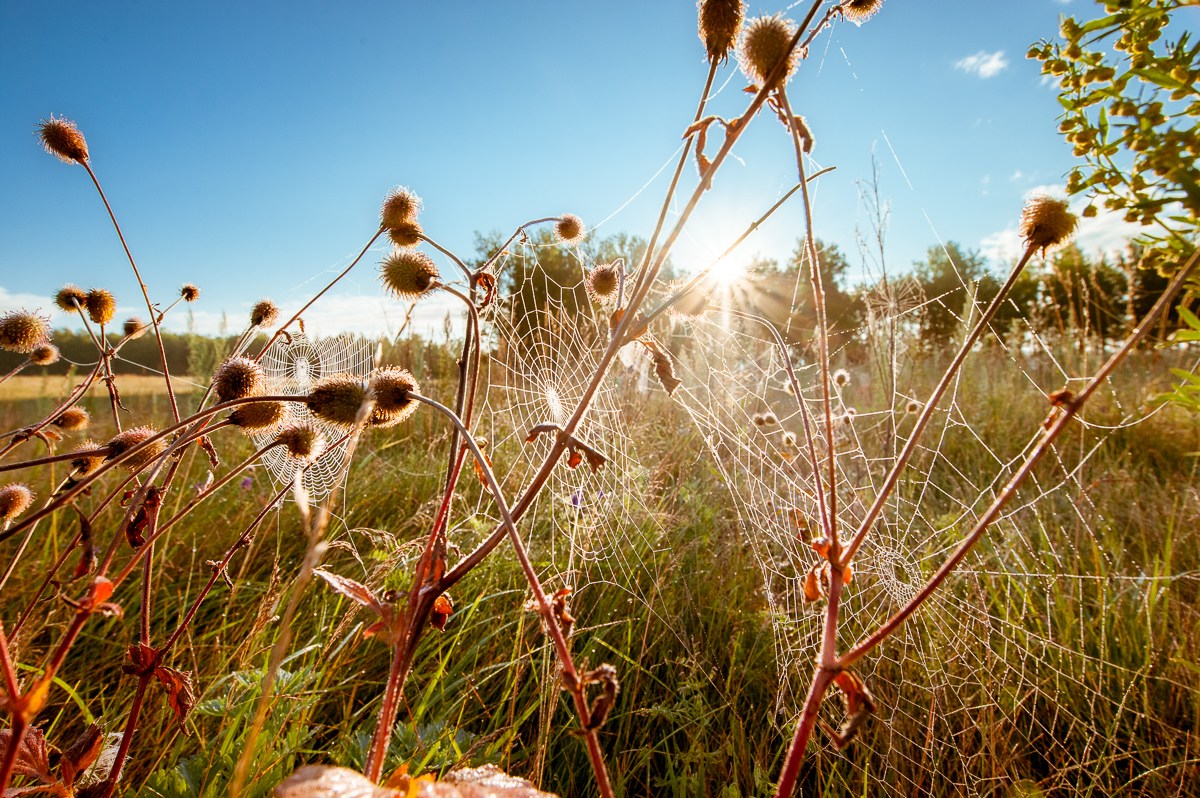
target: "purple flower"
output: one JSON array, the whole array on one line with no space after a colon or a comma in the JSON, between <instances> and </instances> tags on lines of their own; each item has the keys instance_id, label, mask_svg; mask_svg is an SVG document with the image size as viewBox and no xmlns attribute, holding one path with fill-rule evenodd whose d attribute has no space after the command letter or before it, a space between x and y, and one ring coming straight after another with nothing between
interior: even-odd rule
<instances>
[{"instance_id":1,"label":"purple flower","mask_svg":"<svg viewBox=\"0 0 1200 798\"><path fill-rule=\"evenodd\" d=\"M248 490L252 487L253 481L250 476L245 476L240 484L243 490Z\"/></svg>"}]
</instances>

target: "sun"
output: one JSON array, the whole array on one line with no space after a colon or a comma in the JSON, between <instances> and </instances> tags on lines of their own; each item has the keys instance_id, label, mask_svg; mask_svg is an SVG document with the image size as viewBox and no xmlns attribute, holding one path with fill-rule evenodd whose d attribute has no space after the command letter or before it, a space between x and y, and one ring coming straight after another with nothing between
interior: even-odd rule
<instances>
[{"instance_id":1,"label":"sun","mask_svg":"<svg viewBox=\"0 0 1200 798\"><path fill-rule=\"evenodd\" d=\"M714 290L728 292L734 284L746 276L746 264L734 258L724 258L715 263L706 280L712 285Z\"/></svg>"}]
</instances>

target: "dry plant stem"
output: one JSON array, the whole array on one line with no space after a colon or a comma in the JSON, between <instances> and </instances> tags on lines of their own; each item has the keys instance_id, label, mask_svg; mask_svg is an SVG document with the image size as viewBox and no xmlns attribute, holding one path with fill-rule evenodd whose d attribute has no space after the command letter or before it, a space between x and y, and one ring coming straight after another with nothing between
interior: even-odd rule
<instances>
[{"instance_id":1,"label":"dry plant stem","mask_svg":"<svg viewBox=\"0 0 1200 798\"><path fill-rule=\"evenodd\" d=\"M45 457L32 460L0 465L0 472L4 472L36 467L52 463L97 456L107 456L110 450L106 444L106 446Z\"/></svg>"},{"instance_id":2,"label":"dry plant stem","mask_svg":"<svg viewBox=\"0 0 1200 798\"><path fill-rule=\"evenodd\" d=\"M558 221L559 217L547 217L530 221L520 225L510 237L488 260L478 271L477 273L485 271L493 265L519 235L528 228L537 224Z\"/></svg>"},{"instance_id":3,"label":"dry plant stem","mask_svg":"<svg viewBox=\"0 0 1200 798\"><path fill-rule=\"evenodd\" d=\"M27 430L30 435L40 431L51 424L63 411L74 404L91 385L101 373L101 365L99 361L85 380L73 389L66 399L40 422L32 428L14 430L0 437L7 437L14 436ZM17 442L11 442L0 452L0 456L6 454Z\"/></svg>"},{"instance_id":4,"label":"dry plant stem","mask_svg":"<svg viewBox=\"0 0 1200 798\"><path fill-rule=\"evenodd\" d=\"M17 753L29 725L24 715L14 712L10 733L9 744L3 760L0 764L0 795L8 790Z\"/></svg>"},{"instance_id":5,"label":"dry plant stem","mask_svg":"<svg viewBox=\"0 0 1200 798\"><path fill-rule=\"evenodd\" d=\"M30 364L32 360L27 358L26 360L21 363L12 370L0 378L0 384L1 384L14 376Z\"/></svg>"},{"instance_id":6,"label":"dry plant stem","mask_svg":"<svg viewBox=\"0 0 1200 798\"><path fill-rule=\"evenodd\" d=\"M175 395L171 383L171 379L161 333L156 312L149 298L147 289L125 240L115 216L99 182L87 161L80 161L81 165L85 168L99 193L116 231L139 284L148 310L158 346L163 373L172 410L172 415L176 422L180 418Z\"/></svg>"},{"instance_id":7,"label":"dry plant stem","mask_svg":"<svg viewBox=\"0 0 1200 798\"><path fill-rule=\"evenodd\" d=\"M295 322L301 315L338 282L357 264L384 231L382 225L360 252L356 258L336 277L311 299L286 322L278 328L255 358L255 362L259 362L271 346L291 324Z\"/></svg>"},{"instance_id":8,"label":"dry plant stem","mask_svg":"<svg viewBox=\"0 0 1200 798\"><path fill-rule=\"evenodd\" d=\"M474 277L470 269L465 265L463 261L452 252L445 248L429 237L422 233L419 238L432 246L444 255L449 258L458 266L465 276L469 284L473 283Z\"/></svg>"},{"instance_id":9,"label":"dry plant stem","mask_svg":"<svg viewBox=\"0 0 1200 798\"><path fill-rule=\"evenodd\" d=\"M901 474L919 444L923 432L937 409L937 405L954 380L967 356L986 330L995 314L1006 299L1012 287L1037 249L1029 245L1005 282L978 322L965 339L954 359L948 367L921 412L906 443L897 458L875 498L855 533L846 545L841 561L843 565L850 564L898 483Z\"/></svg>"}]
</instances>

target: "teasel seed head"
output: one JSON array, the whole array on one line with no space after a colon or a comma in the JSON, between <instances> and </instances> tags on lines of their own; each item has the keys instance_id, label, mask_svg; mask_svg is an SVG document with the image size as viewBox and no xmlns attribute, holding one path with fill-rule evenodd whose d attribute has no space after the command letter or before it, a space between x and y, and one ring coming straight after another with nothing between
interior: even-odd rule
<instances>
[{"instance_id":1,"label":"teasel seed head","mask_svg":"<svg viewBox=\"0 0 1200 798\"><path fill-rule=\"evenodd\" d=\"M1038 195L1031 198L1026 204L1022 212L1019 232L1028 245L1042 250L1043 256L1048 249L1056 247L1066 242L1074 232L1077 222L1076 216L1069 211L1067 201L1054 199L1045 195Z\"/></svg>"},{"instance_id":2,"label":"teasel seed head","mask_svg":"<svg viewBox=\"0 0 1200 798\"><path fill-rule=\"evenodd\" d=\"M107 459L104 454L81 457L70 461L75 476L80 478L89 476L97 471ZM96 442L89 439L75 447L74 452L80 452L94 450L102 446Z\"/></svg>"},{"instance_id":3,"label":"teasel seed head","mask_svg":"<svg viewBox=\"0 0 1200 798\"><path fill-rule=\"evenodd\" d=\"M49 120L42 119L37 126L37 135L41 144L47 152L67 163L85 163L89 157L88 148L84 137L74 122L61 117L56 120L52 114Z\"/></svg>"},{"instance_id":4,"label":"teasel seed head","mask_svg":"<svg viewBox=\"0 0 1200 798\"><path fill-rule=\"evenodd\" d=\"M411 397L411 393L419 392L419 387L410 371L396 367L385 367L372 371L368 378L376 400L376 404L371 419L371 425L377 427L389 427L399 424L415 412L419 403Z\"/></svg>"},{"instance_id":5,"label":"teasel seed head","mask_svg":"<svg viewBox=\"0 0 1200 798\"><path fill-rule=\"evenodd\" d=\"M180 289L180 297L186 302L190 303L196 301L199 297L201 292L199 288L193 284L189 283L184 283Z\"/></svg>"},{"instance_id":6,"label":"teasel seed head","mask_svg":"<svg viewBox=\"0 0 1200 798\"><path fill-rule=\"evenodd\" d=\"M124 323L123 328L124 335L132 340L142 336L150 326L144 322L137 316L128 318Z\"/></svg>"},{"instance_id":7,"label":"teasel seed head","mask_svg":"<svg viewBox=\"0 0 1200 798\"><path fill-rule=\"evenodd\" d=\"M620 272L624 264L619 260L613 263L603 264L598 264L589 271L586 280L586 290L594 302L602 302L617 294L620 282Z\"/></svg>"},{"instance_id":8,"label":"teasel seed head","mask_svg":"<svg viewBox=\"0 0 1200 798\"><path fill-rule=\"evenodd\" d=\"M117 435L108 441L109 452L108 459L114 459L124 454L157 434L159 430L150 426L142 426L129 429ZM121 466L131 473L136 473L147 467L161 456L167 448L167 443L165 439L159 439L122 462Z\"/></svg>"},{"instance_id":9,"label":"teasel seed head","mask_svg":"<svg viewBox=\"0 0 1200 798\"><path fill-rule=\"evenodd\" d=\"M796 68L799 58L798 50L794 47L789 53L788 48L796 31L794 23L779 14L771 16L761 16L751 20L742 32L738 47L738 58L740 67L749 80L759 86L763 85L774 67L786 58L786 66L780 82L786 83Z\"/></svg>"},{"instance_id":10,"label":"teasel seed head","mask_svg":"<svg viewBox=\"0 0 1200 798\"><path fill-rule=\"evenodd\" d=\"M107 325L114 317L117 303L113 294L106 289L98 288L92 288L86 295L85 303L88 315L95 324Z\"/></svg>"},{"instance_id":11,"label":"teasel seed head","mask_svg":"<svg viewBox=\"0 0 1200 798\"><path fill-rule=\"evenodd\" d=\"M57 306L65 312L72 313L80 309L86 309L87 293L78 286L73 284L68 284L61 287L55 297L55 302Z\"/></svg>"},{"instance_id":12,"label":"teasel seed head","mask_svg":"<svg viewBox=\"0 0 1200 798\"><path fill-rule=\"evenodd\" d=\"M698 286L693 288L668 307L667 312L673 318L684 321L696 320L702 317L709 308L709 299L706 293ZM670 285L667 290L670 295L678 293L685 284L681 281Z\"/></svg>"},{"instance_id":13,"label":"teasel seed head","mask_svg":"<svg viewBox=\"0 0 1200 798\"><path fill-rule=\"evenodd\" d=\"M832 380L835 385L839 387L843 387L850 383L851 379L848 371L844 369L837 369L832 376Z\"/></svg>"},{"instance_id":14,"label":"teasel seed head","mask_svg":"<svg viewBox=\"0 0 1200 798\"><path fill-rule=\"evenodd\" d=\"M380 279L387 290L402 301L415 301L428 294L435 289L440 279L440 274L434 261L426 254L416 250L405 249L394 251L380 263Z\"/></svg>"},{"instance_id":15,"label":"teasel seed head","mask_svg":"<svg viewBox=\"0 0 1200 798\"><path fill-rule=\"evenodd\" d=\"M743 0L700 0L698 4L698 30L700 39L705 45L710 63L725 62L728 58L728 51L732 48L741 29L744 19L745 8Z\"/></svg>"},{"instance_id":16,"label":"teasel seed head","mask_svg":"<svg viewBox=\"0 0 1200 798\"><path fill-rule=\"evenodd\" d=\"M777 415L770 411L760 413L756 413L752 418L753 423L757 426L761 427L777 425L778 421Z\"/></svg>"},{"instance_id":17,"label":"teasel seed head","mask_svg":"<svg viewBox=\"0 0 1200 798\"><path fill-rule=\"evenodd\" d=\"M84 409L76 406L65 409L61 414L59 414L52 423L61 429L68 431L78 431L87 428L90 424L90 414Z\"/></svg>"},{"instance_id":18,"label":"teasel seed head","mask_svg":"<svg viewBox=\"0 0 1200 798\"><path fill-rule=\"evenodd\" d=\"M785 431L781 440L783 445L788 448L797 448L797 437L793 432Z\"/></svg>"},{"instance_id":19,"label":"teasel seed head","mask_svg":"<svg viewBox=\"0 0 1200 798\"><path fill-rule=\"evenodd\" d=\"M214 373L212 383L218 402L222 402L249 397L262 393L266 386L266 375L261 365L246 357L236 356L225 360Z\"/></svg>"},{"instance_id":20,"label":"teasel seed head","mask_svg":"<svg viewBox=\"0 0 1200 798\"><path fill-rule=\"evenodd\" d=\"M50 331L49 320L36 314L22 310L9 312L0 317L0 349L22 353L30 353L48 342Z\"/></svg>"},{"instance_id":21,"label":"teasel seed head","mask_svg":"<svg viewBox=\"0 0 1200 798\"><path fill-rule=\"evenodd\" d=\"M883 0L849 0L842 5L842 13L846 19L859 25L878 12L882 4Z\"/></svg>"},{"instance_id":22,"label":"teasel seed head","mask_svg":"<svg viewBox=\"0 0 1200 798\"><path fill-rule=\"evenodd\" d=\"M34 348L29 357L30 361L33 365L42 366L50 365L56 362L60 359L60 352L57 347L49 343L45 343Z\"/></svg>"},{"instance_id":23,"label":"teasel seed head","mask_svg":"<svg viewBox=\"0 0 1200 798\"><path fill-rule=\"evenodd\" d=\"M406 187L398 186L388 194L382 206L380 215L382 227L389 230L398 227L407 222L414 222L422 207L422 202L420 198Z\"/></svg>"},{"instance_id":24,"label":"teasel seed head","mask_svg":"<svg viewBox=\"0 0 1200 798\"><path fill-rule=\"evenodd\" d=\"M273 326L278 319L279 315L279 310L273 301L268 298L264 298L256 303L252 308L250 316L251 326L256 328Z\"/></svg>"},{"instance_id":25,"label":"teasel seed head","mask_svg":"<svg viewBox=\"0 0 1200 798\"><path fill-rule=\"evenodd\" d=\"M909 400L906 405L905 408L906 413L911 414L915 414L919 412L922 406L921 403L916 400Z\"/></svg>"},{"instance_id":26,"label":"teasel seed head","mask_svg":"<svg viewBox=\"0 0 1200 798\"><path fill-rule=\"evenodd\" d=\"M28 486L22 483L11 483L0 488L0 521L7 521L19 515L27 510L34 500L34 495Z\"/></svg>"},{"instance_id":27,"label":"teasel seed head","mask_svg":"<svg viewBox=\"0 0 1200 798\"><path fill-rule=\"evenodd\" d=\"M388 237L397 247L406 248L416 247L421 241L421 237L423 232L421 225L415 221L407 221L388 229Z\"/></svg>"},{"instance_id":28,"label":"teasel seed head","mask_svg":"<svg viewBox=\"0 0 1200 798\"><path fill-rule=\"evenodd\" d=\"M247 435L253 434L268 433L276 429L288 419L288 408L286 403L281 401L266 401L249 403L237 406L228 418L232 424L238 427Z\"/></svg>"},{"instance_id":29,"label":"teasel seed head","mask_svg":"<svg viewBox=\"0 0 1200 798\"><path fill-rule=\"evenodd\" d=\"M326 443L323 435L312 423L301 423L289 426L282 430L277 438L284 446L290 458L304 462L313 462L324 452Z\"/></svg>"},{"instance_id":30,"label":"teasel seed head","mask_svg":"<svg viewBox=\"0 0 1200 798\"><path fill-rule=\"evenodd\" d=\"M323 378L314 385L307 398L306 405L313 415L330 424L345 429L352 428L357 418L358 413L366 397L367 385L359 378L347 373L338 373Z\"/></svg>"},{"instance_id":31,"label":"teasel seed head","mask_svg":"<svg viewBox=\"0 0 1200 798\"><path fill-rule=\"evenodd\" d=\"M575 214L563 214L556 222L554 228L554 236L558 243L567 246L571 246L580 242L586 237L587 229L582 219Z\"/></svg>"}]
</instances>

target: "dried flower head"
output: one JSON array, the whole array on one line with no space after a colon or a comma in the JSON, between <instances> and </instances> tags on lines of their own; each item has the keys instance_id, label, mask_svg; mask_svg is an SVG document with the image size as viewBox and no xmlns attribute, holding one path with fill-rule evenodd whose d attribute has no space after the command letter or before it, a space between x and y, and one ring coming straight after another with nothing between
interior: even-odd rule
<instances>
[{"instance_id":1,"label":"dried flower head","mask_svg":"<svg viewBox=\"0 0 1200 798\"><path fill-rule=\"evenodd\" d=\"M1031 198L1026 204L1022 212L1019 231L1027 245L1042 250L1043 256L1047 249L1056 247L1066 242L1075 230L1078 218L1068 210L1068 203L1064 200L1056 200L1046 195L1038 195Z\"/></svg>"},{"instance_id":2,"label":"dried flower head","mask_svg":"<svg viewBox=\"0 0 1200 798\"><path fill-rule=\"evenodd\" d=\"M762 426L772 426L778 424L778 417L772 412L768 411L762 414Z\"/></svg>"},{"instance_id":3,"label":"dried flower head","mask_svg":"<svg viewBox=\"0 0 1200 798\"><path fill-rule=\"evenodd\" d=\"M617 293L620 282L620 271L623 266L623 262L618 261L608 264L599 264L589 271L586 280L586 289L593 301L601 302Z\"/></svg>"},{"instance_id":4,"label":"dried flower head","mask_svg":"<svg viewBox=\"0 0 1200 798\"><path fill-rule=\"evenodd\" d=\"M325 439L322 433L311 423L301 423L286 427L279 435L277 440L283 444L289 457L304 462L309 462L318 458L325 449Z\"/></svg>"},{"instance_id":5,"label":"dried flower head","mask_svg":"<svg viewBox=\"0 0 1200 798\"><path fill-rule=\"evenodd\" d=\"M372 426L389 427L400 423L409 417L417 408L418 402L409 394L419 392L419 388L413 376L409 371L396 367L385 367L372 371L369 377L370 385L375 395L376 405L371 418Z\"/></svg>"},{"instance_id":6,"label":"dried flower head","mask_svg":"<svg viewBox=\"0 0 1200 798\"><path fill-rule=\"evenodd\" d=\"M200 295L200 289L192 283L184 283L180 289L180 297L186 302L190 303L196 301Z\"/></svg>"},{"instance_id":7,"label":"dried flower head","mask_svg":"<svg viewBox=\"0 0 1200 798\"><path fill-rule=\"evenodd\" d=\"M848 20L857 24L860 24L865 21L878 12L882 4L883 0L848 0L841 5L843 16Z\"/></svg>"},{"instance_id":8,"label":"dried flower head","mask_svg":"<svg viewBox=\"0 0 1200 798\"><path fill-rule=\"evenodd\" d=\"M918 413L921 409L921 404L916 400L909 400L906 405L905 409L907 414L914 414Z\"/></svg>"},{"instance_id":9,"label":"dried flower head","mask_svg":"<svg viewBox=\"0 0 1200 798\"><path fill-rule=\"evenodd\" d=\"M266 375L261 365L246 357L236 356L228 359L222 363L214 373L212 383L218 402L224 402L256 395L262 393L266 386Z\"/></svg>"},{"instance_id":10,"label":"dried flower head","mask_svg":"<svg viewBox=\"0 0 1200 798\"><path fill-rule=\"evenodd\" d=\"M61 429L69 431L78 431L87 428L90 424L90 415L86 409L75 406L66 409L54 419L53 424Z\"/></svg>"},{"instance_id":11,"label":"dried flower head","mask_svg":"<svg viewBox=\"0 0 1200 798\"><path fill-rule=\"evenodd\" d=\"M674 318L685 321L699 319L709 310L709 298L706 292L697 285L681 296L672 304L667 309L668 314ZM670 284L667 289L669 294L673 295L679 293L685 283L681 281Z\"/></svg>"},{"instance_id":12,"label":"dried flower head","mask_svg":"<svg viewBox=\"0 0 1200 798\"><path fill-rule=\"evenodd\" d=\"M396 226L388 229L388 236L395 245L402 248L408 248L417 246L420 242L423 231L421 225L416 220L403 222Z\"/></svg>"},{"instance_id":13,"label":"dried flower head","mask_svg":"<svg viewBox=\"0 0 1200 798\"><path fill-rule=\"evenodd\" d=\"M42 119L36 127L38 139L46 151L67 163L76 162L82 163L88 160L89 156L87 145L83 135L74 122L61 117L56 120L52 114L49 120Z\"/></svg>"},{"instance_id":14,"label":"dried flower head","mask_svg":"<svg viewBox=\"0 0 1200 798\"><path fill-rule=\"evenodd\" d=\"M249 403L237 406L228 418L232 424L239 427L245 434L257 434L269 432L277 428L288 419L288 408L286 403L281 401L266 401Z\"/></svg>"},{"instance_id":15,"label":"dried flower head","mask_svg":"<svg viewBox=\"0 0 1200 798\"><path fill-rule=\"evenodd\" d=\"M273 301L268 298L264 298L256 303L252 308L250 316L251 326L256 328L273 326L278 319L279 315L279 310Z\"/></svg>"},{"instance_id":16,"label":"dried flower head","mask_svg":"<svg viewBox=\"0 0 1200 798\"><path fill-rule=\"evenodd\" d=\"M0 521L7 521L19 515L29 508L35 496L27 485L20 483L12 483L0 488Z\"/></svg>"},{"instance_id":17,"label":"dried flower head","mask_svg":"<svg viewBox=\"0 0 1200 798\"><path fill-rule=\"evenodd\" d=\"M50 334L49 320L36 314L22 310L9 312L0 317L0 349L22 353L30 353L47 342Z\"/></svg>"},{"instance_id":18,"label":"dried flower head","mask_svg":"<svg viewBox=\"0 0 1200 798\"><path fill-rule=\"evenodd\" d=\"M406 187L396 187L387 196L382 206L380 215L383 228L389 229L398 227L404 223L414 222L423 205L421 199Z\"/></svg>"},{"instance_id":19,"label":"dried flower head","mask_svg":"<svg viewBox=\"0 0 1200 798\"><path fill-rule=\"evenodd\" d=\"M86 294L85 304L89 317L94 323L104 325L109 323L114 318L116 307L116 300L112 293L103 288L93 288Z\"/></svg>"},{"instance_id":20,"label":"dried flower head","mask_svg":"<svg viewBox=\"0 0 1200 798\"><path fill-rule=\"evenodd\" d=\"M366 398L367 387L361 379L347 373L337 373L321 379L314 385L307 398L306 405L313 415L337 427L346 428L353 427L360 409Z\"/></svg>"},{"instance_id":21,"label":"dried flower head","mask_svg":"<svg viewBox=\"0 0 1200 798\"><path fill-rule=\"evenodd\" d=\"M30 361L33 365L44 366L50 365L56 362L60 359L60 352L57 347L49 343L45 343L34 348L29 357Z\"/></svg>"},{"instance_id":22,"label":"dried flower head","mask_svg":"<svg viewBox=\"0 0 1200 798\"><path fill-rule=\"evenodd\" d=\"M832 378L833 383L839 387L843 387L851 382L850 375L848 371L844 369L838 369L833 373Z\"/></svg>"},{"instance_id":23,"label":"dried flower head","mask_svg":"<svg viewBox=\"0 0 1200 798\"><path fill-rule=\"evenodd\" d=\"M785 431L782 436L781 442L785 448L796 448L797 444L797 437L793 432Z\"/></svg>"},{"instance_id":24,"label":"dried flower head","mask_svg":"<svg viewBox=\"0 0 1200 798\"><path fill-rule=\"evenodd\" d=\"M701 0L698 4L698 26L700 39L705 44L710 62L727 61L728 51L732 48L743 23L745 8L742 0Z\"/></svg>"},{"instance_id":25,"label":"dried flower head","mask_svg":"<svg viewBox=\"0 0 1200 798\"><path fill-rule=\"evenodd\" d=\"M848 426L852 425L853 421L857 414L857 409L853 407L849 407L845 409L841 422Z\"/></svg>"},{"instance_id":26,"label":"dried flower head","mask_svg":"<svg viewBox=\"0 0 1200 798\"><path fill-rule=\"evenodd\" d=\"M554 237L560 244L568 246L574 245L580 242L585 238L587 231L585 224L581 218L573 214L563 214L556 222L554 228Z\"/></svg>"},{"instance_id":27,"label":"dried flower head","mask_svg":"<svg viewBox=\"0 0 1200 798\"><path fill-rule=\"evenodd\" d=\"M64 311L69 313L86 308L86 303L87 293L78 286L73 284L67 284L60 288L55 297L55 302L58 307Z\"/></svg>"},{"instance_id":28,"label":"dried flower head","mask_svg":"<svg viewBox=\"0 0 1200 798\"><path fill-rule=\"evenodd\" d=\"M94 473L102 466L106 459L106 455L100 454L79 457L70 461L75 477L86 477ZM102 448L101 444L89 439L74 448L72 453L90 451Z\"/></svg>"},{"instance_id":29,"label":"dried flower head","mask_svg":"<svg viewBox=\"0 0 1200 798\"><path fill-rule=\"evenodd\" d=\"M397 298L403 301L414 301L426 295L436 288L441 276L436 265L430 257L422 252L414 250L399 250L393 252L380 263L380 278L385 288Z\"/></svg>"},{"instance_id":30,"label":"dried flower head","mask_svg":"<svg viewBox=\"0 0 1200 798\"><path fill-rule=\"evenodd\" d=\"M769 74L781 62L787 63L780 81L786 82L796 68L799 58L797 49L789 47L796 30L794 23L779 14L771 16L762 16L751 20L742 32L738 47L738 58L740 67L749 80L759 86L764 85Z\"/></svg>"},{"instance_id":31,"label":"dried flower head","mask_svg":"<svg viewBox=\"0 0 1200 798\"><path fill-rule=\"evenodd\" d=\"M149 327L147 324L138 317L134 316L127 319L123 325L123 331L125 336L131 339L135 339L142 336Z\"/></svg>"},{"instance_id":32,"label":"dried flower head","mask_svg":"<svg viewBox=\"0 0 1200 798\"><path fill-rule=\"evenodd\" d=\"M152 426L143 426L129 429L115 436L108 441L109 453L108 459L115 459L144 443L159 432ZM137 473L158 459L166 451L167 445L166 440L160 438L121 462L121 466L131 473Z\"/></svg>"}]
</instances>

